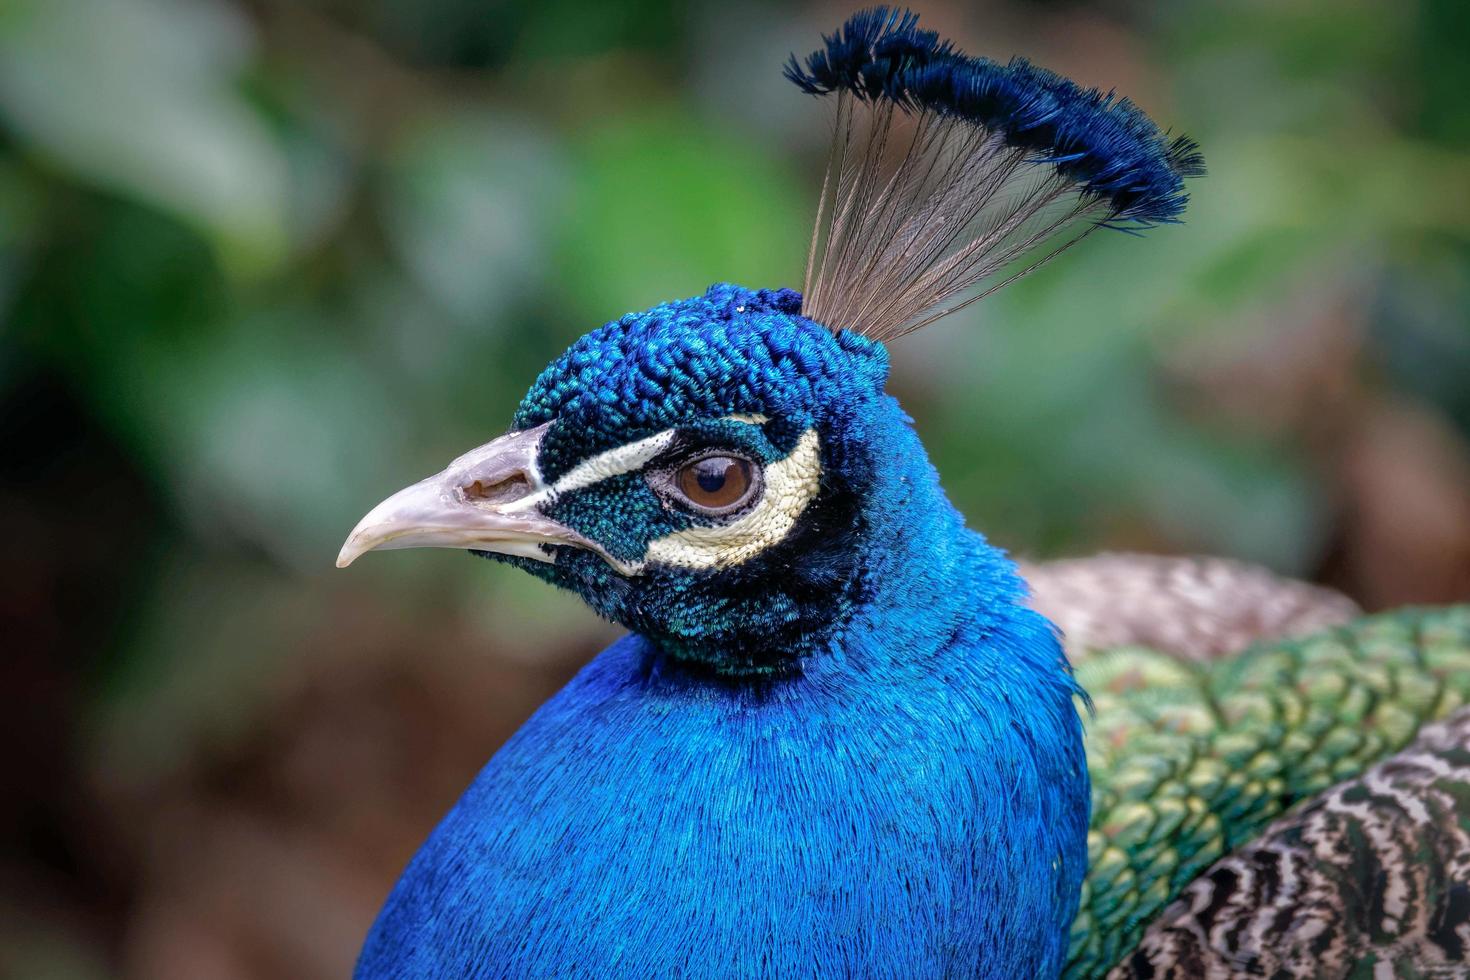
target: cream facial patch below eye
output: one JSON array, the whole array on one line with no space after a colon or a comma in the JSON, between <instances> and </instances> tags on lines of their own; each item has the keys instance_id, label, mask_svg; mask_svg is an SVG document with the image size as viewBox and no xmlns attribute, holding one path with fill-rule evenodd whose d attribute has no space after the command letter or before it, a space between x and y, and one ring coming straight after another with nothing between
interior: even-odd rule
<instances>
[{"instance_id":1,"label":"cream facial patch below eye","mask_svg":"<svg viewBox=\"0 0 1470 980\"><path fill-rule=\"evenodd\" d=\"M821 475L819 444L816 429L807 429L788 457L764 467L764 491L753 507L738 519L722 525L693 527L651 541L643 561L684 568L707 569L737 566L784 539L818 493Z\"/></svg>"}]
</instances>

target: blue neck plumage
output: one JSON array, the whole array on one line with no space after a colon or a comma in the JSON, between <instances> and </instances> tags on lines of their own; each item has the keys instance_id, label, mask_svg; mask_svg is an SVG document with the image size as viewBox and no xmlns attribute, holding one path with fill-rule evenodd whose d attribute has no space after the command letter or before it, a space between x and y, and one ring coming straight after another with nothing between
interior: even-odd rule
<instances>
[{"instance_id":1,"label":"blue neck plumage","mask_svg":"<svg viewBox=\"0 0 1470 980\"><path fill-rule=\"evenodd\" d=\"M890 471L866 508L871 535L868 543L862 604L853 611L850 624L834 636L835 646L842 646L844 637L869 635L880 626L895 649L905 651L903 659L916 665L944 651L923 640L946 628L954 634L980 634L1004 629L1019 616L1030 619L1030 614L1018 607L1026 590L1012 563L978 533L966 527L964 518L949 502L914 430L901 422L902 412L896 401L887 398L885 407L895 418L884 437Z\"/></svg>"}]
</instances>

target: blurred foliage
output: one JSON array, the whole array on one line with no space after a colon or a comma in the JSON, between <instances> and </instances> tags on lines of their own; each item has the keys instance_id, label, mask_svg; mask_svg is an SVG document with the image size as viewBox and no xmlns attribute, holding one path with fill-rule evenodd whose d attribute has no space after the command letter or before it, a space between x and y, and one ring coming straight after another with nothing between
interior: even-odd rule
<instances>
[{"instance_id":1,"label":"blurred foliage","mask_svg":"<svg viewBox=\"0 0 1470 980\"><path fill-rule=\"evenodd\" d=\"M585 329L724 278L756 286L798 285L827 132L825 110L780 82L779 63L846 14L830 5L464 0L0 0L0 383L6 451L3 490L14 553L4 561L8 728L21 795L0 862L0 906L29 894L37 927L0 930L0 965L79 976L117 968L142 976L339 975L388 880L471 770L609 631L576 604L506 569L431 552L330 570L343 533L379 497L500 431L535 372ZM978 54L1023 53L1092 84L1118 88L1203 143L1212 174L1195 184L1188 223L1137 238L1105 233L1013 288L900 344L893 379L960 508L1004 546L1039 555L1128 546L1227 553L1336 583L1372 606L1470 595L1470 60L1470 7L1459 0L1102 4L939 1L922 14ZM222 857L237 845L263 870L309 867L339 926L308 951L286 920L222 925L210 888L297 889L296 878L245 879ZM384 773L385 731L443 762ZM247 812L273 847L251 852L235 832Z\"/></svg>"}]
</instances>

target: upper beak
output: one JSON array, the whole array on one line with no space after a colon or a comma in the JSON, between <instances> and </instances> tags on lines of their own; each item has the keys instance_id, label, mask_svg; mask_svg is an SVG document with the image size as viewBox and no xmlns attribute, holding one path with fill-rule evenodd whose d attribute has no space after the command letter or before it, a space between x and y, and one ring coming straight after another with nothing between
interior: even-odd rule
<instances>
[{"instance_id":1,"label":"upper beak","mask_svg":"<svg viewBox=\"0 0 1470 980\"><path fill-rule=\"evenodd\" d=\"M367 551L421 547L434 547L481 550L551 562L554 557L549 546L568 545L601 551L594 543L577 532L541 515L535 506L549 495L536 464L538 446L549 424L507 434L456 459L446 469L397 492L372 509L351 532L337 557L337 567L345 567Z\"/></svg>"}]
</instances>

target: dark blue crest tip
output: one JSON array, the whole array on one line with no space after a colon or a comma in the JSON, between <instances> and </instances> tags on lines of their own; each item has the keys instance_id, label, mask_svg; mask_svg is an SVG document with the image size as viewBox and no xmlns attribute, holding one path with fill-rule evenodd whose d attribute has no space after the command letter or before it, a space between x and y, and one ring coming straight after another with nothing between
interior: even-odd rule
<instances>
[{"instance_id":1,"label":"dark blue crest tip","mask_svg":"<svg viewBox=\"0 0 1470 980\"><path fill-rule=\"evenodd\" d=\"M804 91L818 96L845 91L868 103L886 99L908 112L928 112L960 118L1000 135L1007 145L1029 151L1033 164L1048 165L1080 185L1082 193L1110 202L1112 212L1102 222L1113 227L1142 227L1178 221L1187 203L1183 180L1204 174L1203 159L1196 143L1185 137L1168 137L1131 100L1086 87L1019 57L1006 64L964 55L953 44L917 27L918 16L907 10L879 6L855 14L802 63L792 56L784 75Z\"/></svg>"},{"instance_id":2,"label":"dark blue crest tip","mask_svg":"<svg viewBox=\"0 0 1470 980\"><path fill-rule=\"evenodd\" d=\"M834 33L823 37L823 47L807 57L804 68L793 53L785 68L785 76L809 94L822 95L844 89L852 90L865 99L879 98L889 90L898 72L955 54L951 44L940 40L936 32L917 30L917 15L907 10L881 6L857 12Z\"/></svg>"}]
</instances>

